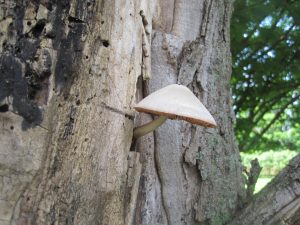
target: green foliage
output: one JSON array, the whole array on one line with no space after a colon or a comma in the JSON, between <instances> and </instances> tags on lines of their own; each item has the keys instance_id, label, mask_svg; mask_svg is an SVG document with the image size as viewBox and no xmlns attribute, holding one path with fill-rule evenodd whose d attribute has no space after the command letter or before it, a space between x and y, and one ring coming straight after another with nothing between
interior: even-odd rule
<instances>
[{"instance_id":1,"label":"green foliage","mask_svg":"<svg viewBox=\"0 0 300 225\"><path fill-rule=\"evenodd\" d=\"M234 108L237 118L236 129L236 133L239 145L241 151L273 149L300 149L300 110L300 97L300 0L236 0L231 29L233 62L233 74L232 78L234 101Z\"/></svg>"},{"instance_id":2,"label":"green foliage","mask_svg":"<svg viewBox=\"0 0 300 225\"><path fill-rule=\"evenodd\" d=\"M292 158L298 154L296 151L286 150L282 151L270 151L262 152L245 153L241 153L242 163L249 171L251 165L251 161L256 158L257 158L261 166L263 167L261 172L260 177L271 177L277 175L279 171L283 169L288 163Z\"/></svg>"}]
</instances>

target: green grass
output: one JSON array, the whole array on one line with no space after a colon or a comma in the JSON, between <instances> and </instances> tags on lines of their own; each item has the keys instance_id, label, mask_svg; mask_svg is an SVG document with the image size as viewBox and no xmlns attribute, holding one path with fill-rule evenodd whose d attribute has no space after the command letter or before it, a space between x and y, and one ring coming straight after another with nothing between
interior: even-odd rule
<instances>
[{"instance_id":1,"label":"green grass","mask_svg":"<svg viewBox=\"0 0 300 225\"><path fill-rule=\"evenodd\" d=\"M273 178L274 177L262 177L264 178L259 178L256 184L254 194L257 193L270 182Z\"/></svg>"}]
</instances>

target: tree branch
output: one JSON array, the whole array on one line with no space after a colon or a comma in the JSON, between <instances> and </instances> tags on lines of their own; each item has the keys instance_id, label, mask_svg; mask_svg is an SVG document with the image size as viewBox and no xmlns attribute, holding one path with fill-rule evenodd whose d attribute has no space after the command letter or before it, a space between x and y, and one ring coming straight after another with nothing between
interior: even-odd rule
<instances>
[{"instance_id":1,"label":"tree branch","mask_svg":"<svg viewBox=\"0 0 300 225\"><path fill-rule=\"evenodd\" d=\"M299 224L290 222L292 221L298 221L299 214L300 204L300 198L298 194L300 191L300 183L299 179L300 169L300 154L290 161L289 165L281 172L260 192L256 195L253 200L244 207L228 225L237 225L244 224L242 225L265 224Z\"/></svg>"},{"instance_id":2,"label":"tree branch","mask_svg":"<svg viewBox=\"0 0 300 225\"><path fill-rule=\"evenodd\" d=\"M257 59L263 58L262 57L267 54L270 50L274 50L282 41L286 40L289 34L295 26L295 24L293 24L284 34L280 36L278 40L276 41L267 49L263 51L262 52L261 54Z\"/></svg>"},{"instance_id":3,"label":"tree branch","mask_svg":"<svg viewBox=\"0 0 300 225\"><path fill-rule=\"evenodd\" d=\"M260 121L267 112L270 111L275 104L286 96L291 90L286 90L288 91L282 92L276 96L272 98L267 101L262 102L260 105L261 106L257 106L258 110L257 109L254 115L253 122L255 124L256 124ZM261 110L264 109L263 111Z\"/></svg>"},{"instance_id":4,"label":"tree branch","mask_svg":"<svg viewBox=\"0 0 300 225\"><path fill-rule=\"evenodd\" d=\"M300 95L296 95L296 96L291 98L291 100L286 103L275 115L271 121L269 122L267 126L264 127L262 131L252 138L250 140L247 145L243 148L243 152L244 151L250 148L250 146L252 146L256 140L261 138L269 129L281 116L282 114L289 105L293 103L300 98Z\"/></svg>"},{"instance_id":5,"label":"tree branch","mask_svg":"<svg viewBox=\"0 0 300 225\"><path fill-rule=\"evenodd\" d=\"M258 178L262 169L262 168L259 163L258 159L257 158L251 161L251 166L250 171L246 173L248 177L246 184L247 184L247 201L251 201L250 200L253 196L253 195Z\"/></svg>"},{"instance_id":6,"label":"tree branch","mask_svg":"<svg viewBox=\"0 0 300 225\"><path fill-rule=\"evenodd\" d=\"M258 21L255 26L251 31L248 36L244 39L243 39L242 43L245 45L248 45L248 42L249 40L255 32L259 26L262 21L266 18L267 15L265 15L262 20L261 19L259 23ZM271 27L270 26L270 30L274 29L277 24L280 20L284 11L285 11L285 9L281 9L277 18L273 23Z\"/></svg>"}]
</instances>

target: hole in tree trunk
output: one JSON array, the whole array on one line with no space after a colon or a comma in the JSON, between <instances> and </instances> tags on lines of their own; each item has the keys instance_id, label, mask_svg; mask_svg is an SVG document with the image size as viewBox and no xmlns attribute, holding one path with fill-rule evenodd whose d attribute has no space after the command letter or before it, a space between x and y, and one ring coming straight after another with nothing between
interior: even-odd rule
<instances>
[{"instance_id":1,"label":"hole in tree trunk","mask_svg":"<svg viewBox=\"0 0 300 225\"><path fill-rule=\"evenodd\" d=\"M1 105L0 108L0 112L3 113L8 111L9 109L9 105L7 104L3 104L5 105Z\"/></svg>"}]
</instances>

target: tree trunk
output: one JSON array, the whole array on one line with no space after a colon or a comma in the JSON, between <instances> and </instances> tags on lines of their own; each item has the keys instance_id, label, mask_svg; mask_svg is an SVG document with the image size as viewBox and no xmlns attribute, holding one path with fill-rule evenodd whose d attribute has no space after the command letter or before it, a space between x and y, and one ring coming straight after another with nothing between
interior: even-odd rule
<instances>
[{"instance_id":1,"label":"tree trunk","mask_svg":"<svg viewBox=\"0 0 300 225\"><path fill-rule=\"evenodd\" d=\"M300 176L299 178L300 170L300 154L290 161L289 165L282 171L247 205L234 219L229 225L241 225L239 224L248 225L258 225L262 224L267 225L295 225L299 224L300 218Z\"/></svg>"},{"instance_id":2,"label":"tree trunk","mask_svg":"<svg viewBox=\"0 0 300 225\"><path fill-rule=\"evenodd\" d=\"M159 21L155 21L152 37L152 78L144 87L148 87L146 95L151 92L172 83L178 83L188 86L199 98L209 110L217 121L218 129L207 129L184 122L176 121L169 121L155 132L140 139L137 149L141 154L143 169L139 200L140 210L136 215L136 224L148 225L153 224L190 224L223 224L229 220L239 203L239 198L244 196L238 152L234 139L232 128L234 118L231 108L230 84L231 60L229 48L229 20L231 13L231 2L223 1L165 1L161 6L161 16ZM148 115L143 115L140 123L144 123L152 118Z\"/></svg>"},{"instance_id":3,"label":"tree trunk","mask_svg":"<svg viewBox=\"0 0 300 225\"><path fill-rule=\"evenodd\" d=\"M210 0L199 1L167 0L162 1L130 0L96 1L10 0L0 2L1 49L0 86L0 174L0 225L53 224L111 225L136 224L166 224L170 225L199 224L221 225L230 219L244 197L241 166L232 128L234 117L231 107L230 85L231 59L229 48L229 25L232 8L232 1ZM156 131L132 143L132 133L133 127L152 119L149 115L134 113L133 104L149 93L174 82L188 86L211 112L218 123L218 129L206 129L179 121L169 121Z\"/></svg>"}]
</instances>

